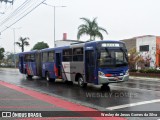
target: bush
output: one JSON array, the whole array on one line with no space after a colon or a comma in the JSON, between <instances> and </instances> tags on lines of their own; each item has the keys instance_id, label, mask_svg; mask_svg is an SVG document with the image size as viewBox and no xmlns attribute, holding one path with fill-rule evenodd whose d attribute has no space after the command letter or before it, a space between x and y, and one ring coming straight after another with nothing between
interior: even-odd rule
<instances>
[{"instance_id":1,"label":"bush","mask_svg":"<svg viewBox=\"0 0 160 120\"><path fill-rule=\"evenodd\" d=\"M137 72L139 70L134 69L130 69L129 72Z\"/></svg>"},{"instance_id":2,"label":"bush","mask_svg":"<svg viewBox=\"0 0 160 120\"><path fill-rule=\"evenodd\" d=\"M139 70L140 73L160 73L160 70L152 69L142 69L144 70Z\"/></svg>"}]
</instances>

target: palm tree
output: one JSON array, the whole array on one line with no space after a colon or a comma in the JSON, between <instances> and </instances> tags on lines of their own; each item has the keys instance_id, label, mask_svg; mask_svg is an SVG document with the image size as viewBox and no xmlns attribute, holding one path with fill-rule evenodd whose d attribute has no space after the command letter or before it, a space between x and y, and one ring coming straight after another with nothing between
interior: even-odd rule
<instances>
[{"instance_id":1,"label":"palm tree","mask_svg":"<svg viewBox=\"0 0 160 120\"><path fill-rule=\"evenodd\" d=\"M27 37L24 38L20 37L19 40L21 42L17 42L14 44L17 44L21 49L23 53L24 51L24 46L29 46L29 42L28 41L26 41L30 39Z\"/></svg>"},{"instance_id":2,"label":"palm tree","mask_svg":"<svg viewBox=\"0 0 160 120\"><path fill-rule=\"evenodd\" d=\"M106 33L107 34L108 34L107 30L106 30L103 28L98 26L98 24L96 20L98 19L96 18L94 18L93 21L90 20L86 18L79 18L82 19L85 23L86 24L81 24L78 28L77 39L79 40L82 35L86 35L85 34L90 36L90 40L95 40L95 37L97 37L101 39L102 40L103 40L103 36L101 32L99 31L102 31Z\"/></svg>"}]
</instances>

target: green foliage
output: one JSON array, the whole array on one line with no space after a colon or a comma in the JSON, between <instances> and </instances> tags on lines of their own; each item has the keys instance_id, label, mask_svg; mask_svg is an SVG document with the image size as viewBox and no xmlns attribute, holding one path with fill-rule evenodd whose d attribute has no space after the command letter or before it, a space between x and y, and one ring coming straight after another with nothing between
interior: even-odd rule
<instances>
[{"instance_id":1,"label":"green foliage","mask_svg":"<svg viewBox=\"0 0 160 120\"><path fill-rule=\"evenodd\" d=\"M29 46L29 42L28 41L26 41L30 39L28 37L24 38L20 37L19 40L19 42L15 42L15 44L17 44L21 49L23 53L24 51L24 46Z\"/></svg>"},{"instance_id":2,"label":"green foliage","mask_svg":"<svg viewBox=\"0 0 160 120\"><path fill-rule=\"evenodd\" d=\"M0 48L0 59L1 61L4 57L4 52L5 52L4 48Z\"/></svg>"},{"instance_id":3,"label":"green foliage","mask_svg":"<svg viewBox=\"0 0 160 120\"><path fill-rule=\"evenodd\" d=\"M101 32L99 31L102 31L106 33L107 34L108 34L107 30L106 30L103 28L98 26L98 24L96 20L98 19L96 18L94 18L93 21L90 20L86 18L79 18L84 21L84 24L81 24L78 28L77 39L81 39L79 38L83 35L89 35L90 36L90 40L95 40L95 37L97 37L101 39L102 40L103 40L103 36Z\"/></svg>"},{"instance_id":4,"label":"green foliage","mask_svg":"<svg viewBox=\"0 0 160 120\"><path fill-rule=\"evenodd\" d=\"M139 70L134 69L130 69L129 72L137 72Z\"/></svg>"},{"instance_id":5,"label":"green foliage","mask_svg":"<svg viewBox=\"0 0 160 120\"><path fill-rule=\"evenodd\" d=\"M41 42L36 43L32 49L33 50L40 50L45 48L49 48L49 46L46 42L45 44L43 41Z\"/></svg>"}]
</instances>

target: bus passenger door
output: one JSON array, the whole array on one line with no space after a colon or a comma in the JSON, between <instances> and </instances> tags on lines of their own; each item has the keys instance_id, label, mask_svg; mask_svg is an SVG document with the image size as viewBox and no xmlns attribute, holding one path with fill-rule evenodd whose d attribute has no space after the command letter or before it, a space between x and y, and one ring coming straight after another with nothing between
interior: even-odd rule
<instances>
[{"instance_id":1,"label":"bus passenger door","mask_svg":"<svg viewBox=\"0 0 160 120\"><path fill-rule=\"evenodd\" d=\"M95 68L95 55L94 50L87 50L85 53L85 69L86 81L90 83L94 83L95 82L95 78L94 80L95 76L95 72L94 74Z\"/></svg>"},{"instance_id":2,"label":"bus passenger door","mask_svg":"<svg viewBox=\"0 0 160 120\"><path fill-rule=\"evenodd\" d=\"M42 76L42 67L41 63L42 65L41 58L41 53L36 53L35 55L36 69L36 73L37 71L36 75L38 76Z\"/></svg>"},{"instance_id":3,"label":"bus passenger door","mask_svg":"<svg viewBox=\"0 0 160 120\"><path fill-rule=\"evenodd\" d=\"M61 75L61 67L62 63L61 58L61 53L56 53L56 66L58 70L58 77L62 76Z\"/></svg>"}]
</instances>

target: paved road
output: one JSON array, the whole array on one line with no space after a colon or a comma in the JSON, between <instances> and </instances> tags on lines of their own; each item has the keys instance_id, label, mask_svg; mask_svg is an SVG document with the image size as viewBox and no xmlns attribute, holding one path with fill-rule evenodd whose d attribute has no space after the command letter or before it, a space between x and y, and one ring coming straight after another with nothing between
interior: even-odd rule
<instances>
[{"instance_id":1,"label":"paved road","mask_svg":"<svg viewBox=\"0 0 160 120\"><path fill-rule=\"evenodd\" d=\"M79 88L77 84L72 85L68 85L60 81L59 80L54 83L49 83L47 82L43 79L36 77L35 77L31 80L27 80L24 75L20 74L17 69L0 69L0 80L3 81L7 82L32 89L51 95L57 96L64 99L94 108L99 109L97 110L116 111L160 111L160 80L151 80L135 79L131 79L127 82L121 83L110 84L110 91L102 91L100 90L100 86L89 85L86 89ZM144 118L132 118L132 119L136 119L140 120ZM149 120L153 118L145 118L145 119ZM157 120L158 118L154 117L153 119Z\"/></svg>"}]
</instances>

